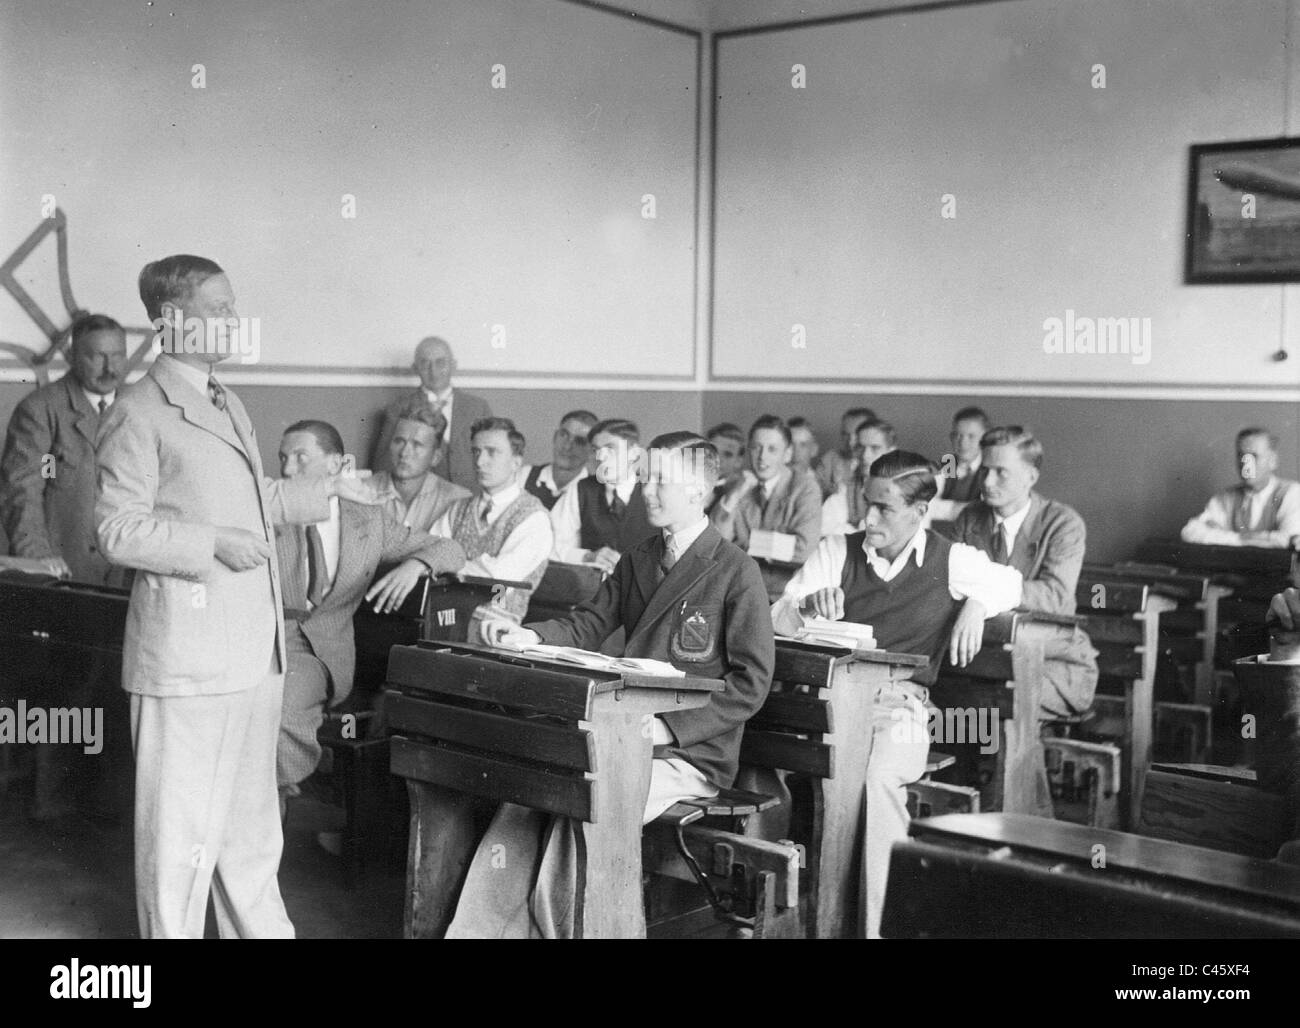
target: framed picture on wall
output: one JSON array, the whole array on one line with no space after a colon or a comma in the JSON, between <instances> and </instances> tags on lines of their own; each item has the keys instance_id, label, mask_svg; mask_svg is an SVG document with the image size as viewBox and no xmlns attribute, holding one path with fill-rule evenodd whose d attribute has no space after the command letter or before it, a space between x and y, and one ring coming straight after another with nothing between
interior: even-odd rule
<instances>
[{"instance_id":1,"label":"framed picture on wall","mask_svg":"<svg viewBox=\"0 0 1300 1028\"><path fill-rule=\"evenodd\" d=\"M1187 284L1216 283L1254 283L1300 281L1300 136L1190 146L1190 163L1185 280Z\"/></svg>"}]
</instances>

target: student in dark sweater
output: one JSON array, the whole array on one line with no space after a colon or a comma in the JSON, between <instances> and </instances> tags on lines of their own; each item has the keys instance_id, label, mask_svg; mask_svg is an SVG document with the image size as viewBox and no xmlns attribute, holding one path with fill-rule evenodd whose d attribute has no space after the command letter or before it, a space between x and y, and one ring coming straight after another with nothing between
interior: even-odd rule
<instances>
[{"instance_id":1,"label":"student in dark sweater","mask_svg":"<svg viewBox=\"0 0 1300 1028\"><path fill-rule=\"evenodd\" d=\"M592 563L611 573L622 554L656 532L648 519L638 472L643 460L643 452L639 444L639 430L633 422L621 419L609 419L593 425L589 437L594 463L593 474L581 479L565 490L551 512L555 544L552 559L568 563Z\"/></svg>"},{"instance_id":2,"label":"student in dark sweater","mask_svg":"<svg viewBox=\"0 0 1300 1028\"><path fill-rule=\"evenodd\" d=\"M1021 596L1021 575L1013 568L996 564L974 547L953 543L921 526L930 502L937 493L937 466L919 454L896 450L875 460L865 483L865 529L845 536L826 536L771 610L777 634L793 634L802 623L801 609L808 608L818 616L872 625L877 645L887 650L928 655L930 663L914 671L910 678L881 687L874 701L872 747L867 773L865 933L878 938L891 846L907 837L906 785L924 774L928 745L926 700L946 650L954 664L966 665L980 649L984 619L1017 606Z\"/></svg>"}]
</instances>

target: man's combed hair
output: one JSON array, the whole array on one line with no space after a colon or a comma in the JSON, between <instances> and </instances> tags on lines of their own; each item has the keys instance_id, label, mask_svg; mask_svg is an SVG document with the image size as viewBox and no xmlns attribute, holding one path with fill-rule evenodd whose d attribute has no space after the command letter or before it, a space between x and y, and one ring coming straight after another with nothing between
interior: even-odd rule
<instances>
[{"instance_id":1,"label":"man's combed hair","mask_svg":"<svg viewBox=\"0 0 1300 1028\"><path fill-rule=\"evenodd\" d=\"M855 432L855 436L863 431L869 429L879 432L886 439L886 445L892 448L897 445L897 433L892 423L879 419L873 418L860 423Z\"/></svg>"},{"instance_id":2,"label":"man's combed hair","mask_svg":"<svg viewBox=\"0 0 1300 1028\"><path fill-rule=\"evenodd\" d=\"M524 436L516 427L514 422L510 418L496 417L490 417L477 420L470 427L471 439L481 433L491 431L502 431L506 433L512 452L517 456L523 456L526 442Z\"/></svg>"},{"instance_id":3,"label":"man's combed hair","mask_svg":"<svg viewBox=\"0 0 1300 1028\"><path fill-rule=\"evenodd\" d=\"M709 429L705 435L706 440L712 440L716 438L724 438L745 446L747 441L744 432L738 425L728 422L722 422Z\"/></svg>"},{"instance_id":4,"label":"man's combed hair","mask_svg":"<svg viewBox=\"0 0 1300 1028\"><path fill-rule=\"evenodd\" d=\"M968 406L957 411L953 418L953 424L955 425L960 422L969 420L978 421L986 432L990 428L991 424L990 418L982 408L975 406Z\"/></svg>"},{"instance_id":5,"label":"man's combed hair","mask_svg":"<svg viewBox=\"0 0 1300 1028\"><path fill-rule=\"evenodd\" d=\"M328 422L312 419L298 421L291 425L285 430L284 435L299 432L307 432L313 435L323 451L327 454L345 455L344 443L340 434L336 428Z\"/></svg>"},{"instance_id":6,"label":"man's combed hair","mask_svg":"<svg viewBox=\"0 0 1300 1028\"><path fill-rule=\"evenodd\" d=\"M140 274L138 282L139 293L151 322L161 316L162 305L167 302L182 306L196 287L209 278L224 273L222 268L215 262L206 258L183 254L163 258L145 265Z\"/></svg>"},{"instance_id":7,"label":"man's combed hair","mask_svg":"<svg viewBox=\"0 0 1300 1028\"><path fill-rule=\"evenodd\" d=\"M870 477L892 480L909 505L932 500L938 493L937 477L939 468L937 464L920 454L908 451L896 450L885 454L875 460L870 467Z\"/></svg>"},{"instance_id":8,"label":"man's combed hair","mask_svg":"<svg viewBox=\"0 0 1300 1028\"><path fill-rule=\"evenodd\" d=\"M787 425L792 431L797 428L807 428L811 433L813 430L810 422L805 416L797 415L792 417L785 419Z\"/></svg>"},{"instance_id":9,"label":"man's combed hair","mask_svg":"<svg viewBox=\"0 0 1300 1028\"><path fill-rule=\"evenodd\" d=\"M565 423L571 420L576 420L582 422L589 430L600 421L595 414L589 411L580 409L580 410L571 411L563 415L559 422L561 426Z\"/></svg>"},{"instance_id":10,"label":"man's combed hair","mask_svg":"<svg viewBox=\"0 0 1300 1028\"><path fill-rule=\"evenodd\" d=\"M748 436L748 440L752 440L756 432L760 430L774 430L780 433L788 446L793 444L792 434L789 427L783 418L772 414L763 414L751 425Z\"/></svg>"},{"instance_id":11,"label":"man's combed hair","mask_svg":"<svg viewBox=\"0 0 1300 1028\"><path fill-rule=\"evenodd\" d=\"M589 432L589 438L594 440L596 436L602 433L610 434L634 444L639 444L640 438L639 428L635 423L629 420L617 418L612 418L599 421L592 425Z\"/></svg>"},{"instance_id":12,"label":"man's combed hair","mask_svg":"<svg viewBox=\"0 0 1300 1028\"><path fill-rule=\"evenodd\" d=\"M423 395L410 397L400 405L395 420L409 420L423 424L433 429L436 442L441 445L447 426L445 417L432 406Z\"/></svg>"},{"instance_id":13,"label":"man's combed hair","mask_svg":"<svg viewBox=\"0 0 1300 1028\"><path fill-rule=\"evenodd\" d=\"M87 336L98 331L115 331L120 333L124 332L121 325L114 319L106 315L100 314L84 314L75 320L70 329L70 346L74 349Z\"/></svg>"},{"instance_id":14,"label":"man's combed hair","mask_svg":"<svg viewBox=\"0 0 1300 1028\"><path fill-rule=\"evenodd\" d=\"M1271 449L1276 452L1279 448L1279 439L1277 435L1267 428L1259 427L1248 427L1243 429L1237 434L1236 441L1239 444L1245 440L1252 437L1261 436L1265 437L1269 442Z\"/></svg>"},{"instance_id":15,"label":"man's combed hair","mask_svg":"<svg viewBox=\"0 0 1300 1028\"><path fill-rule=\"evenodd\" d=\"M648 448L651 462L661 458L656 455L656 451L661 453L681 451L683 463L690 467L708 489L712 489L718 480L720 459L717 448L706 439L692 431L677 431L659 435L652 440Z\"/></svg>"},{"instance_id":16,"label":"man's combed hair","mask_svg":"<svg viewBox=\"0 0 1300 1028\"><path fill-rule=\"evenodd\" d=\"M1043 456L1043 447L1028 429L1018 425L994 427L984 434L980 444L982 449L1007 445L1015 445L1025 463L1041 471Z\"/></svg>"},{"instance_id":17,"label":"man's combed hair","mask_svg":"<svg viewBox=\"0 0 1300 1028\"><path fill-rule=\"evenodd\" d=\"M866 420L876 420L877 416L873 409L865 407L854 407L845 411L841 420L848 419L853 419L860 422Z\"/></svg>"}]
</instances>

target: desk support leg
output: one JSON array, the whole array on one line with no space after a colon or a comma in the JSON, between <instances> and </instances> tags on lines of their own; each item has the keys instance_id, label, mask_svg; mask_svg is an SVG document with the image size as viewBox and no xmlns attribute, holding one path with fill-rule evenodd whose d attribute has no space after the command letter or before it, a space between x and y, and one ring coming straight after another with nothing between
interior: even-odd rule
<instances>
[{"instance_id":1,"label":"desk support leg","mask_svg":"<svg viewBox=\"0 0 1300 1028\"><path fill-rule=\"evenodd\" d=\"M478 836L473 823L474 797L420 781L407 780L411 808L407 874L407 902L404 918L404 937L410 939L443 938L454 916L460 891L478 843Z\"/></svg>"}]
</instances>

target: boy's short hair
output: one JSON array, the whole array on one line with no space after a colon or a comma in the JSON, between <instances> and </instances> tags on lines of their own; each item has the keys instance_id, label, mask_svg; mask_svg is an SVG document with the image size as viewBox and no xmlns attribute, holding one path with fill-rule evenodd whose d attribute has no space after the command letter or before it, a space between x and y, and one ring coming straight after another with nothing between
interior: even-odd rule
<instances>
[{"instance_id":1,"label":"boy's short hair","mask_svg":"<svg viewBox=\"0 0 1300 1028\"><path fill-rule=\"evenodd\" d=\"M160 317L163 304L167 302L182 306L195 288L211 277L225 273L216 262L206 258L180 253L146 264L140 273L138 281L139 294L151 322Z\"/></svg>"},{"instance_id":2,"label":"boy's short hair","mask_svg":"<svg viewBox=\"0 0 1300 1028\"><path fill-rule=\"evenodd\" d=\"M1238 445L1244 440L1252 437L1261 436L1265 437L1269 441L1270 447L1274 452L1278 451L1280 442L1278 436L1269 429L1261 427L1248 427L1243 429L1237 434L1236 441Z\"/></svg>"},{"instance_id":3,"label":"boy's short hair","mask_svg":"<svg viewBox=\"0 0 1300 1028\"><path fill-rule=\"evenodd\" d=\"M991 420L984 410L977 406L968 406L957 411L952 420L954 426L960 421L978 421L986 432L991 426Z\"/></svg>"},{"instance_id":4,"label":"boy's short hair","mask_svg":"<svg viewBox=\"0 0 1300 1028\"><path fill-rule=\"evenodd\" d=\"M285 429L283 436L298 432L307 432L314 436L323 452L334 455L345 456L345 451L343 441L339 432L332 424L321 420L307 419L296 422Z\"/></svg>"},{"instance_id":5,"label":"boy's short hair","mask_svg":"<svg viewBox=\"0 0 1300 1028\"><path fill-rule=\"evenodd\" d=\"M1025 463L1041 471L1043 456L1043 447L1028 429L1018 425L996 427L985 433L980 442L981 449L1014 444Z\"/></svg>"},{"instance_id":6,"label":"boy's short hair","mask_svg":"<svg viewBox=\"0 0 1300 1028\"><path fill-rule=\"evenodd\" d=\"M783 418L772 414L763 414L751 425L746 442L752 439L755 433L760 430L774 430L780 433L789 447L793 445L792 435L789 427Z\"/></svg>"},{"instance_id":7,"label":"boy's short hair","mask_svg":"<svg viewBox=\"0 0 1300 1028\"><path fill-rule=\"evenodd\" d=\"M855 431L855 436L865 430L870 429L881 433L885 438L888 446L892 448L897 445L897 434L893 425L886 421L874 418L860 423Z\"/></svg>"},{"instance_id":8,"label":"boy's short hair","mask_svg":"<svg viewBox=\"0 0 1300 1028\"><path fill-rule=\"evenodd\" d=\"M614 418L599 421L591 426L589 432L589 439L593 439L599 434L603 433L610 434L634 444L639 444L640 433L637 425L630 420Z\"/></svg>"},{"instance_id":9,"label":"boy's short hair","mask_svg":"<svg viewBox=\"0 0 1300 1028\"><path fill-rule=\"evenodd\" d=\"M909 505L922 501L930 502L938 493L937 475L940 469L933 461L915 452L894 450L876 459L870 467L870 477L892 480Z\"/></svg>"},{"instance_id":10,"label":"boy's short hair","mask_svg":"<svg viewBox=\"0 0 1300 1028\"><path fill-rule=\"evenodd\" d=\"M720 458L716 447L710 442L696 433L689 431L677 431L659 435L650 442L648 450L651 455L656 451L681 451L691 467L700 477L706 488L711 490L718 481ZM651 463L655 461L656 457L650 456Z\"/></svg>"},{"instance_id":11,"label":"boy's short hair","mask_svg":"<svg viewBox=\"0 0 1300 1028\"><path fill-rule=\"evenodd\" d=\"M724 438L736 442L742 446L746 445L747 440L744 432L738 425L728 422L723 422L712 427L705 433L705 438L710 441L716 438Z\"/></svg>"},{"instance_id":12,"label":"boy's short hair","mask_svg":"<svg viewBox=\"0 0 1300 1028\"><path fill-rule=\"evenodd\" d=\"M410 397L401 404L396 413L395 421L407 420L414 421L427 426L433 430L437 445L441 446L446 432L447 425L445 417L430 404L424 395Z\"/></svg>"},{"instance_id":13,"label":"boy's short hair","mask_svg":"<svg viewBox=\"0 0 1300 1028\"><path fill-rule=\"evenodd\" d=\"M488 417L476 421L471 425L470 432L471 439L482 432L501 431L506 433L513 454L517 456L523 456L525 448L525 437L520 433L511 419L502 417Z\"/></svg>"}]
</instances>

